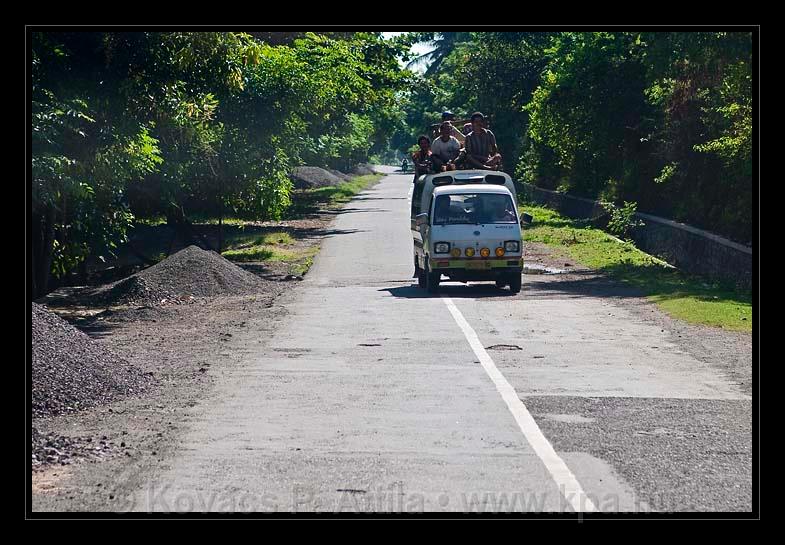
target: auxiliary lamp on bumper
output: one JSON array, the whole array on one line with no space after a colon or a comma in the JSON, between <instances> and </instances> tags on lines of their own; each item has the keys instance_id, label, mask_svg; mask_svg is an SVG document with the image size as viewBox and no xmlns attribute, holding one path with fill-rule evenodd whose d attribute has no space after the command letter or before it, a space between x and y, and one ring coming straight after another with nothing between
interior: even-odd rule
<instances>
[{"instance_id":1,"label":"auxiliary lamp on bumper","mask_svg":"<svg viewBox=\"0 0 785 545\"><path fill-rule=\"evenodd\" d=\"M446 254L450 252L450 243L446 242L436 242L434 246L434 249L435 253L442 254Z\"/></svg>"}]
</instances>

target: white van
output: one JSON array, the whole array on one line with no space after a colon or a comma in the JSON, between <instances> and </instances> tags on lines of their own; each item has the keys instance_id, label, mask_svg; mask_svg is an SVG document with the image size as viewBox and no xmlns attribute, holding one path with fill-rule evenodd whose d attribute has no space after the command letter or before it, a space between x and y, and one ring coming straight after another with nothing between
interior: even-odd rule
<instances>
[{"instance_id":1,"label":"white van","mask_svg":"<svg viewBox=\"0 0 785 545\"><path fill-rule=\"evenodd\" d=\"M521 220L518 213L515 189L509 176L501 172L477 170L473 171L461 171L421 176L416 182L412 197L411 224L413 239L415 272L420 286L433 293L437 291L442 274L455 281L495 281L498 287L509 286L512 293L517 293L521 290L522 258Z\"/></svg>"}]
</instances>

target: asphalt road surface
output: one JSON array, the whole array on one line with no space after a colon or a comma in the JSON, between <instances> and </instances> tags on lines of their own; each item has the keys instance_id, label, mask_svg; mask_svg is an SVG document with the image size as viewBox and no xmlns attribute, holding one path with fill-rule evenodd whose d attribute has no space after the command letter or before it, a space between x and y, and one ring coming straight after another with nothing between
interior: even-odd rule
<instances>
[{"instance_id":1,"label":"asphalt road surface","mask_svg":"<svg viewBox=\"0 0 785 545\"><path fill-rule=\"evenodd\" d=\"M537 289L540 277L526 275L522 292L514 297L490 284L472 285L445 282L439 296L428 296L414 284L407 198L412 175L390 175L352 201L337 218L313 267L289 301L275 334L261 342L253 332L239 333L232 342L244 361L219 375L218 394L201 406L180 449L165 469L136 494L133 508L140 511L455 512L514 512L751 510L751 400L709 363L700 362L669 341L665 332L609 299Z\"/></svg>"}]
</instances>

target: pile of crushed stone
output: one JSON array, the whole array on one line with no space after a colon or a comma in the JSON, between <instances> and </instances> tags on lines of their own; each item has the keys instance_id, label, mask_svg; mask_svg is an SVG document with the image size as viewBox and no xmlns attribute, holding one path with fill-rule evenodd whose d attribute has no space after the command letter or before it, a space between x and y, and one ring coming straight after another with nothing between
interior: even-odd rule
<instances>
[{"instance_id":1,"label":"pile of crushed stone","mask_svg":"<svg viewBox=\"0 0 785 545\"><path fill-rule=\"evenodd\" d=\"M236 295L251 293L260 290L260 279L255 275L239 267L213 251L206 251L194 245L185 248L154 265L106 287L97 294L102 301L108 304L152 306L170 303L179 303L188 302L196 297L207 297L231 294Z\"/></svg>"},{"instance_id":2,"label":"pile of crushed stone","mask_svg":"<svg viewBox=\"0 0 785 545\"><path fill-rule=\"evenodd\" d=\"M31 334L32 338L32 416L36 418L71 413L90 407L110 402L122 396L141 393L152 384L153 378L95 341L42 306L32 302Z\"/></svg>"},{"instance_id":3,"label":"pile of crushed stone","mask_svg":"<svg viewBox=\"0 0 785 545\"><path fill-rule=\"evenodd\" d=\"M344 181L348 181L352 179L352 176L350 175L334 169L328 169L329 172L338 178L339 178Z\"/></svg>"},{"instance_id":4,"label":"pile of crushed stone","mask_svg":"<svg viewBox=\"0 0 785 545\"><path fill-rule=\"evenodd\" d=\"M373 166L366 164L359 164L353 169L352 173L356 175L365 175L377 173L372 167Z\"/></svg>"},{"instance_id":5,"label":"pile of crushed stone","mask_svg":"<svg viewBox=\"0 0 785 545\"><path fill-rule=\"evenodd\" d=\"M100 440L94 441L91 436L77 437L68 437L52 432L45 434L33 426L31 437L32 456L31 465L33 470L41 469L49 465L68 465L79 458L101 458L111 455L115 449L113 442L108 440L105 436Z\"/></svg>"},{"instance_id":6,"label":"pile of crushed stone","mask_svg":"<svg viewBox=\"0 0 785 545\"><path fill-rule=\"evenodd\" d=\"M345 178L339 176L329 171L319 167L306 166L297 167L292 171L291 176L295 188L300 189L316 188L330 186L335 186L345 181Z\"/></svg>"}]
</instances>

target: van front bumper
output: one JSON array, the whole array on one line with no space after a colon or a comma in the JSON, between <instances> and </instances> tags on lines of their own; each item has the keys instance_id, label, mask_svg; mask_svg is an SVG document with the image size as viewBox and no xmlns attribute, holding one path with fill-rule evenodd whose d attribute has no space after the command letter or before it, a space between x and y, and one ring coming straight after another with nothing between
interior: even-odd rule
<instances>
[{"instance_id":1,"label":"van front bumper","mask_svg":"<svg viewBox=\"0 0 785 545\"><path fill-rule=\"evenodd\" d=\"M432 272L437 272L456 280L494 280L506 277L512 274L522 274L523 266L523 260L518 256L505 259L475 258L453 258L445 259L433 258L431 266Z\"/></svg>"}]
</instances>

